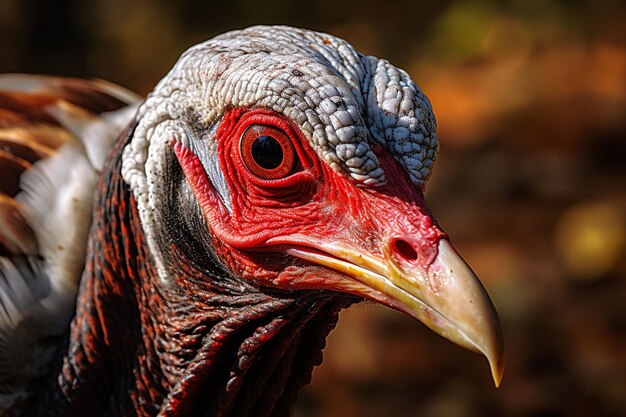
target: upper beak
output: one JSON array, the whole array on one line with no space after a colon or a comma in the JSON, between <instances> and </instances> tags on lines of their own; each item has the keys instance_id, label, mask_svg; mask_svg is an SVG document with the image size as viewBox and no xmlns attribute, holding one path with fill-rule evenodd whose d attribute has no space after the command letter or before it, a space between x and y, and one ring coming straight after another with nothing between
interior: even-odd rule
<instances>
[{"instance_id":1,"label":"upper beak","mask_svg":"<svg viewBox=\"0 0 626 417\"><path fill-rule=\"evenodd\" d=\"M481 282L466 263L447 240L443 239L439 241L437 256L426 273L430 285L422 291L417 291L408 283L406 271L400 269L394 280L398 286L426 305L424 309L411 309L408 313L413 315L440 335L468 349L484 355L488 360L495 385L500 386L504 368L504 350L502 332L495 308ZM434 315L429 314L432 309Z\"/></svg>"},{"instance_id":2,"label":"upper beak","mask_svg":"<svg viewBox=\"0 0 626 417\"><path fill-rule=\"evenodd\" d=\"M504 364L503 341L501 329L494 306L481 283L469 267L454 249L447 239L439 239L436 258L426 266L420 263L402 262L395 259L388 250L381 258L372 256L360 250L335 243L323 244L314 248L298 246L290 248L286 251L296 257L337 270L351 277L363 285L356 285L352 292L385 304L412 315L440 335L466 348L484 355L489 362L495 386L499 386L503 374Z\"/></svg>"}]
</instances>

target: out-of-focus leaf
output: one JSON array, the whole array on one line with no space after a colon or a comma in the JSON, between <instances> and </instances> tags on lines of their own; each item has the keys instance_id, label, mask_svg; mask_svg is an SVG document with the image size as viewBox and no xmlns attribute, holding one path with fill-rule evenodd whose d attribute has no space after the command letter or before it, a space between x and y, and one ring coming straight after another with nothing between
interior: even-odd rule
<instances>
[{"instance_id":1,"label":"out-of-focus leaf","mask_svg":"<svg viewBox=\"0 0 626 417\"><path fill-rule=\"evenodd\" d=\"M573 207L566 211L558 221L556 235L556 247L561 260L569 273L580 279L596 279L604 276L613 269L626 253L626 220L624 211L614 204L608 203L585 203Z\"/></svg>"}]
</instances>

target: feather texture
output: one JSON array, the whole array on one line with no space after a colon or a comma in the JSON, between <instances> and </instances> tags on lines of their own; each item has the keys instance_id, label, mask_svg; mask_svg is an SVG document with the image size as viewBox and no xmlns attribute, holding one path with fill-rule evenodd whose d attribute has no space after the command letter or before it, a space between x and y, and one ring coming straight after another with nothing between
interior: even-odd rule
<instances>
[{"instance_id":1,"label":"feather texture","mask_svg":"<svg viewBox=\"0 0 626 417\"><path fill-rule=\"evenodd\" d=\"M23 404L48 370L48 365L67 327L73 311L78 283L84 267L87 234L91 220L93 192L108 150L119 133L133 117L139 97L119 87L104 82L9 74L0 77L0 414L17 415Z\"/></svg>"}]
</instances>

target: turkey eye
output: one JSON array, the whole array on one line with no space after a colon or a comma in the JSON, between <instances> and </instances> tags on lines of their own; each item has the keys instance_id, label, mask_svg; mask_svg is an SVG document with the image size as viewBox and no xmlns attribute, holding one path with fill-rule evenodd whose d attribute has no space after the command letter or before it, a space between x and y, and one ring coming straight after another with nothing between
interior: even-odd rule
<instances>
[{"instance_id":1,"label":"turkey eye","mask_svg":"<svg viewBox=\"0 0 626 417\"><path fill-rule=\"evenodd\" d=\"M262 168L270 170L279 167L283 159L283 153L282 148L276 139L270 136L259 136L253 141L251 151L254 161Z\"/></svg>"},{"instance_id":2,"label":"turkey eye","mask_svg":"<svg viewBox=\"0 0 626 417\"><path fill-rule=\"evenodd\" d=\"M247 168L255 175L263 179L278 179L283 178L292 173L295 165L295 152L291 140L287 134L282 130L272 126L262 125L252 125L245 130L242 136L241 143L241 152L242 158Z\"/></svg>"}]
</instances>

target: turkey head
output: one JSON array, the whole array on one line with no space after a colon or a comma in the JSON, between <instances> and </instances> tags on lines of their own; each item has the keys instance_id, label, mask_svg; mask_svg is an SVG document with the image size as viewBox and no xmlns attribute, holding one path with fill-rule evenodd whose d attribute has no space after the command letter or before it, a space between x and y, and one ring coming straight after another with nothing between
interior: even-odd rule
<instances>
[{"instance_id":1,"label":"turkey head","mask_svg":"<svg viewBox=\"0 0 626 417\"><path fill-rule=\"evenodd\" d=\"M148 244L161 280L169 282L201 257L216 259L246 294L252 286L259 291L290 297L306 293L341 299L342 293L379 302L414 316L436 332L462 346L486 355L497 385L502 373L502 340L494 308L477 278L456 252L424 203L423 190L431 171L438 147L435 131L435 120L428 100L405 72L384 60L359 54L349 44L331 36L297 29L258 27L223 35L188 50L141 106L133 136L124 150L122 172L135 197ZM207 277L206 289L216 289L215 280Z\"/></svg>"}]
</instances>

